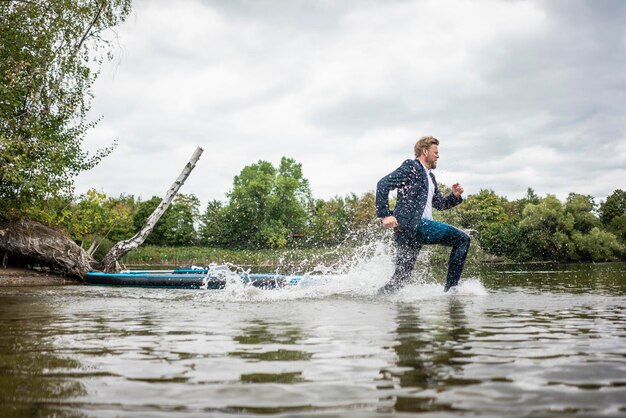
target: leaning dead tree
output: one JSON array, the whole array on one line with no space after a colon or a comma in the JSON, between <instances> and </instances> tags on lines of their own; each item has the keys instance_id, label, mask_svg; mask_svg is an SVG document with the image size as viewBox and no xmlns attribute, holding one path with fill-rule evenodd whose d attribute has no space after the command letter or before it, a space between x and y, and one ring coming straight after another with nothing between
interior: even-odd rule
<instances>
[{"instance_id":1,"label":"leaning dead tree","mask_svg":"<svg viewBox=\"0 0 626 418\"><path fill-rule=\"evenodd\" d=\"M148 219L142 230L132 238L117 243L105 257L102 263L98 263L82 248L75 243L67 233L31 220L17 220L0 223L0 264L5 266L9 263L29 267L46 268L54 272L80 279L84 277L87 272L101 269L108 272L116 271L119 267L117 260L130 251L143 243L153 229L160 218L167 209L195 166L203 151L198 147L185 167L182 172L168 191L161 203Z\"/></svg>"},{"instance_id":2,"label":"leaning dead tree","mask_svg":"<svg viewBox=\"0 0 626 418\"><path fill-rule=\"evenodd\" d=\"M121 241L114 245L104 258L102 262L102 268L104 272L117 272L120 268L117 260L143 243L154 228L157 222L169 207L180 188L184 183L194 168L204 149L198 147L193 154L191 158L176 180L168 190L167 193L159 205L149 217L144 226L136 235L126 240Z\"/></svg>"}]
</instances>

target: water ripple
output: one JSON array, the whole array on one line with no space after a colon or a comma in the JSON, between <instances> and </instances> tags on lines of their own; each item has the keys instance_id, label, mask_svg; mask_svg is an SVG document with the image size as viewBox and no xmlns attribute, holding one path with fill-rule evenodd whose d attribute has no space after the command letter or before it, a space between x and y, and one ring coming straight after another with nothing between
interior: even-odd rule
<instances>
[{"instance_id":1,"label":"water ripple","mask_svg":"<svg viewBox=\"0 0 626 418\"><path fill-rule=\"evenodd\" d=\"M374 277L363 290L347 279L330 287L282 292L223 293L158 289L116 289L81 287L7 290L0 294L0 416L128 416L168 417L245 415L250 416L380 417L420 413L436 417L463 416L522 417L593 416L616 417L626 416L626 294L623 290L623 267L611 265L600 273L593 270L594 284L573 267L554 274L543 271L490 271L470 279L453 294L444 294L436 280L419 281L396 295L380 298L372 293L381 277ZM575 274L576 284L546 284L545 277L559 276L560 282Z\"/></svg>"}]
</instances>

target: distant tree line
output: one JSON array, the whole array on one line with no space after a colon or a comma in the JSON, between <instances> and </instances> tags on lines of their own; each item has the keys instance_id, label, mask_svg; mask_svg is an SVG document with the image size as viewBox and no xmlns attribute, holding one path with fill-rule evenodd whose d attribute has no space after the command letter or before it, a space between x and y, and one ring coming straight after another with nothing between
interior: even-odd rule
<instances>
[{"instance_id":1,"label":"distant tree line","mask_svg":"<svg viewBox=\"0 0 626 418\"><path fill-rule=\"evenodd\" d=\"M301 165L292 159L283 157L278 167L264 160L245 167L234 179L226 201L212 200L201 211L201 202L193 194L179 194L170 208L158 223L145 243L160 246L206 246L228 248L330 247L352 240L357 244L370 235L380 236L383 232L375 215L375 200L373 191L359 196L352 194L326 200L312 198L308 180L304 178ZM605 261L625 259L626 221L626 192L616 189L602 204L597 204L593 197L571 193L563 203L554 196L539 197L530 187L523 198L511 201L488 189L468 196L462 204L450 211L436 212L437 219L475 232L477 243L488 253L517 261ZM160 202L159 196L144 201L131 196L109 197L93 189L75 199L59 198L49 200L41 212L48 221L64 226L78 243L93 252L103 243L114 242L130 237L139 230Z\"/></svg>"},{"instance_id":2,"label":"distant tree line","mask_svg":"<svg viewBox=\"0 0 626 418\"><path fill-rule=\"evenodd\" d=\"M591 196L570 193L564 203L551 194L543 198L536 195L533 189L529 188L524 198L512 201L497 195L491 190L482 190L478 193L467 197L463 204L450 211L437 213L439 219L460 227L477 231L478 241L484 251L518 261L611 261L625 258L626 226L626 192L616 189L605 201L598 205Z\"/></svg>"},{"instance_id":3,"label":"distant tree line","mask_svg":"<svg viewBox=\"0 0 626 418\"><path fill-rule=\"evenodd\" d=\"M270 248L332 246L363 234L377 224L375 216L374 197L372 192L359 196L352 194L327 200L312 198L308 180L304 178L301 164L289 158L282 158L278 168L264 160L245 167L234 179L232 189L227 193L225 202L217 200L209 201L202 212L200 200L194 194L179 194L146 240L146 244L162 246L194 246L198 245L227 248ZM108 247L113 242L128 238L140 230L162 198L155 196L145 201L130 195L109 198L103 193L93 189L73 199L64 196L48 199L28 214L31 218L66 229L75 241L92 253Z\"/></svg>"}]
</instances>

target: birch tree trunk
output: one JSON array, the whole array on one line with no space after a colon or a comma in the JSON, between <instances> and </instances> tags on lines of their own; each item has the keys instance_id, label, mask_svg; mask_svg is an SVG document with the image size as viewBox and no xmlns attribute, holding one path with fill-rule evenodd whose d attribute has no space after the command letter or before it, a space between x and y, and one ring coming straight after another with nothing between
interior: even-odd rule
<instances>
[{"instance_id":1,"label":"birch tree trunk","mask_svg":"<svg viewBox=\"0 0 626 418\"><path fill-rule=\"evenodd\" d=\"M193 154L191 158L179 176L169 189L166 195L160 204L148 218L145 225L136 235L129 239L121 241L114 245L104 258L102 262L104 272L117 272L120 268L117 260L143 243L154 228L157 222L169 207L180 188L184 183L195 166L203 151L199 146Z\"/></svg>"}]
</instances>

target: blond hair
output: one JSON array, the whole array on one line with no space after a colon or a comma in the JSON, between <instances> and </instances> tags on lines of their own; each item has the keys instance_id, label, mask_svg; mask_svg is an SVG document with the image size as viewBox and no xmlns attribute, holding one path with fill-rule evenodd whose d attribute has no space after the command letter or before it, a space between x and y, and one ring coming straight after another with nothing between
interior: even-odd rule
<instances>
[{"instance_id":1,"label":"blond hair","mask_svg":"<svg viewBox=\"0 0 626 418\"><path fill-rule=\"evenodd\" d=\"M427 150L428 149L433 145L439 145L439 140L435 138L432 136L424 136L419 139L416 143L414 147L414 149L415 157L418 158L421 154L423 150Z\"/></svg>"}]
</instances>

